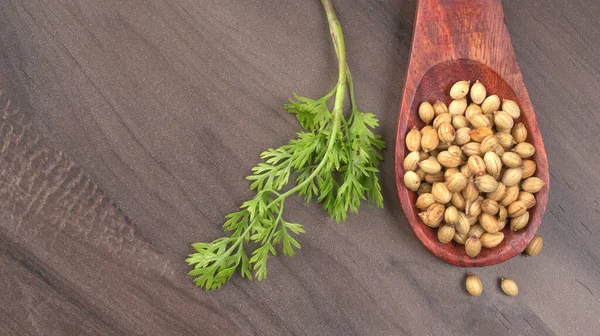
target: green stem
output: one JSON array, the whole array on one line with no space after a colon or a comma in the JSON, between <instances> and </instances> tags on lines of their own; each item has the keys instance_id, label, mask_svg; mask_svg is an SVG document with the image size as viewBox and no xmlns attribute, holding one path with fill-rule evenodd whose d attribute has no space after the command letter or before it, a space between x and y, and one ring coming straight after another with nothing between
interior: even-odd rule
<instances>
[{"instance_id":1,"label":"green stem","mask_svg":"<svg viewBox=\"0 0 600 336\"><path fill-rule=\"evenodd\" d=\"M338 20L331 0L321 0L321 1L326 12L330 30L330 34L335 47L338 58L338 79L335 102L334 104L333 115L334 121L337 117L337 123L334 122L334 127L339 124L339 120L342 114L343 103L347 80L347 74L346 55L344 38L339 20Z\"/></svg>"},{"instance_id":2,"label":"green stem","mask_svg":"<svg viewBox=\"0 0 600 336\"><path fill-rule=\"evenodd\" d=\"M326 101L330 99L336 91L337 90L337 86L333 88L327 95L323 97Z\"/></svg>"},{"instance_id":3,"label":"green stem","mask_svg":"<svg viewBox=\"0 0 600 336\"><path fill-rule=\"evenodd\" d=\"M284 200L281 200L281 204L279 210L279 212L274 225L270 232L268 238L264 241L270 241L272 238L280 222L281 222L284 208Z\"/></svg>"},{"instance_id":4,"label":"green stem","mask_svg":"<svg viewBox=\"0 0 600 336\"><path fill-rule=\"evenodd\" d=\"M351 106L353 111L357 111L358 109L355 99L354 89L352 77L350 71L348 67L347 68L347 74L350 100L351 102Z\"/></svg>"}]
</instances>

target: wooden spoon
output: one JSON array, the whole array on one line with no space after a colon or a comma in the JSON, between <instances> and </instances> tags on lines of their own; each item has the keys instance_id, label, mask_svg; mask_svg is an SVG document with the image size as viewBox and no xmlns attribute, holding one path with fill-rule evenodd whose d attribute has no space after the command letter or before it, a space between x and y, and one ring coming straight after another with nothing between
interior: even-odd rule
<instances>
[{"instance_id":1,"label":"wooden spoon","mask_svg":"<svg viewBox=\"0 0 600 336\"><path fill-rule=\"evenodd\" d=\"M407 221L423 244L435 255L452 264L467 267L491 265L505 261L519 254L524 250L539 228L548 198L549 182L548 162L543 142L531 102L528 96L505 23L501 0L474 1L470 0L418 0L411 52L400 112L396 143L396 183L399 196ZM536 195L537 205L530 209L530 222L525 228L517 232L510 232L508 222L504 230L505 240L498 246L491 249L483 249L477 257L471 258L465 254L464 246L455 243L441 244L437 238L437 229L432 229L423 224L418 215L419 210L415 206L416 194L406 188L403 182L403 160L407 153L404 143L406 134L411 128L424 126L417 113L419 104L424 101L434 102L440 100L450 104L449 89L458 80L470 80L473 84L477 79L485 85L488 95L495 94L502 98L516 101L521 109L520 121L524 123L528 131L527 141L535 146L536 154L531 158L538 164L535 175L547 184Z\"/></svg>"}]
</instances>

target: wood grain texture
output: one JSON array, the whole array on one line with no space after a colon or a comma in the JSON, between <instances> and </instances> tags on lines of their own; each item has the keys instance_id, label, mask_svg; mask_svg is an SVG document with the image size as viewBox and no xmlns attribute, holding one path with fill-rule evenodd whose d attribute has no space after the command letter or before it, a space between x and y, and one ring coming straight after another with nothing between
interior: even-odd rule
<instances>
[{"instance_id":1,"label":"wood grain texture","mask_svg":"<svg viewBox=\"0 0 600 336\"><path fill-rule=\"evenodd\" d=\"M210 333L218 331L234 331L226 319L221 319L217 307L204 299L194 300L195 292L187 293L184 285L173 280L177 271L161 251L156 251L149 242L138 234L134 225L74 163L52 148L33 127L26 114L18 110L0 90L0 166L0 246L2 270L1 286L4 319L18 323L2 334L20 333L45 334L96 334L136 332L143 334L153 333L190 332ZM200 313L207 322L206 329L193 324ZM138 308L125 311L113 309L120 305L132 305ZM177 315L172 315L172 309L182 309Z\"/></svg>"},{"instance_id":2,"label":"wood grain texture","mask_svg":"<svg viewBox=\"0 0 600 336\"><path fill-rule=\"evenodd\" d=\"M317 207L295 199L287 202L290 218L306 224L307 233L300 238L304 248L293 258L275 257L270 262L268 279L260 283L235 278L219 291L206 293L194 287L183 262L192 241L213 239L220 235L223 216L249 197L245 177L263 149L286 142L298 129L296 121L281 108L293 91L315 97L330 90L336 79L335 56L330 44L325 19L318 1L93 1L70 1L0 0L0 91L12 98L12 109L0 120L3 150L0 154L0 334L49 335L78 334L335 335L553 335L594 335L600 327L600 257L598 216L600 212L597 135L600 122L595 103L600 100L600 65L595 61L600 51L600 8L593 0L555 1L504 1L506 21L548 152L552 189L540 232L546 244L541 254L532 258L515 258L505 263L475 270L484 283L482 297L471 298L462 290L466 269L448 265L426 251L403 218L394 184L394 150L387 149L382 173L385 210L368 206L339 226ZM376 112L382 121L380 132L392 148L409 51L415 1L336 1L336 5L348 45L348 56L362 109ZM498 277L509 276L519 283L520 295L512 299L499 292Z\"/></svg>"},{"instance_id":3,"label":"wood grain texture","mask_svg":"<svg viewBox=\"0 0 600 336\"><path fill-rule=\"evenodd\" d=\"M509 33L504 21L504 12L500 0L477 2L465 0L448 1L432 0L420 0L418 2L407 76L405 81L395 144L396 180L399 198L406 218L418 237L433 254L457 266L470 267L487 266L503 262L520 254L527 246L536 233L542 221L548 199L549 181L548 160L537 120L514 53ZM516 232L510 230L508 226L503 230L504 240L496 248L482 250L474 259L468 256L463 246L456 243L440 244L437 235L437 230L426 226L418 216L419 211L415 206L417 195L404 186L404 159L408 153L404 140L409 131L414 127L420 129L425 126L418 116L419 105L426 100L432 103L440 100L450 105L449 91L453 84L462 80L468 80L473 83L478 79L486 88L488 96L494 94L503 99L511 99L519 104L522 114L516 121L524 123L528 132L527 141L535 146L537 152L531 158L537 165L535 176L545 182L545 186L535 195L537 204L529 210L529 221L525 228ZM436 21L434 25L428 23Z\"/></svg>"}]
</instances>

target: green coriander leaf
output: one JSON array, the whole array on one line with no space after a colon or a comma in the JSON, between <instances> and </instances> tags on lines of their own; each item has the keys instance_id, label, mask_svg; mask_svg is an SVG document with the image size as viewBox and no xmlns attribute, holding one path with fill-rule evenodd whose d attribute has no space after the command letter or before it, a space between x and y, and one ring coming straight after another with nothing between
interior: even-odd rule
<instances>
[{"instance_id":1,"label":"green coriander leaf","mask_svg":"<svg viewBox=\"0 0 600 336\"><path fill-rule=\"evenodd\" d=\"M287 111L295 115L302 127L308 130L314 131L325 125L331 118L331 114L327 106L327 101L329 97L326 96L318 100L315 100L294 94L295 100L290 100L290 103L284 106Z\"/></svg>"}]
</instances>

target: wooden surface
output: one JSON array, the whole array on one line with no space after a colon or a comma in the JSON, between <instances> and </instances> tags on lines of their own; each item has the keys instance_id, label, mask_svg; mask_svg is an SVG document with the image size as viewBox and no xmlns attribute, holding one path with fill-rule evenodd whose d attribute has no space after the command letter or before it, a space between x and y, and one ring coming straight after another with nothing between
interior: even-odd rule
<instances>
[{"instance_id":1,"label":"wooden surface","mask_svg":"<svg viewBox=\"0 0 600 336\"><path fill-rule=\"evenodd\" d=\"M468 0L456 0L449 2L434 0L419 0L417 4L415 23L406 79L404 85L395 145L396 176L398 195L406 218L417 236L431 252L452 264L465 267L487 266L503 262L520 254L527 246L538 230L543 218L548 199L549 181L548 160L535 113L528 95L505 22L501 0L472 1ZM518 121L525 124L527 131L527 141L535 146L537 152L530 158L536 162L535 176L545 182L545 186L535 195L536 205L528 211L530 218L525 228L516 232L507 227L503 230L504 236L503 242L493 249L484 249L474 258L467 255L465 247L456 243L439 244L438 230L426 226L418 216L419 210L415 207L417 195L404 185L404 159L408 153L404 140L408 132L414 127L420 129L425 126L418 114L420 104L425 101L432 103L442 101L449 105L452 100L449 95L451 85L462 80L468 80L473 84L477 79L485 86L488 96L494 94L503 99L511 99L519 104L521 112ZM436 20L436 25L427 24Z\"/></svg>"},{"instance_id":2,"label":"wooden surface","mask_svg":"<svg viewBox=\"0 0 600 336\"><path fill-rule=\"evenodd\" d=\"M598 146L600 67L596 57L600 52L600 8L595 0L554 1L504 1L506 21L548 152L552 185L547 211L540 229L545 246L539 257L519 257L502 264L475 270L484 283L484 294L478 298L468 297L463 288L465 269L450 266L426 251L404 220L395 191L393 146L397 116L406 70L415 6L414 1L336 1L338 13L344 29L360 107L377 113L382 121L380 132L388 143L382 174L385 210L367 206L343 224L334 224L319 207L296 199L287 202L289 218L306 224L307 233L300 238L304 248L292 258L278 257L270 260L268 279L260 283L235 278L219 291L207 293L193 286L183 259L191 250L188 243L219 237L223 218L250 195L245 177L263 149L283 143L298 130L297 122L281 108L293 91L315 97L329 91L336 79L335 59L322 10L318 1L65 1L0 0L0 322L1 335L65 335L84 334L311 335L595 335L600 327L600 195ZM499 276L512 277L520 287L520 295L513 299L499 292Z\"/></svg>"}]
</instances>

